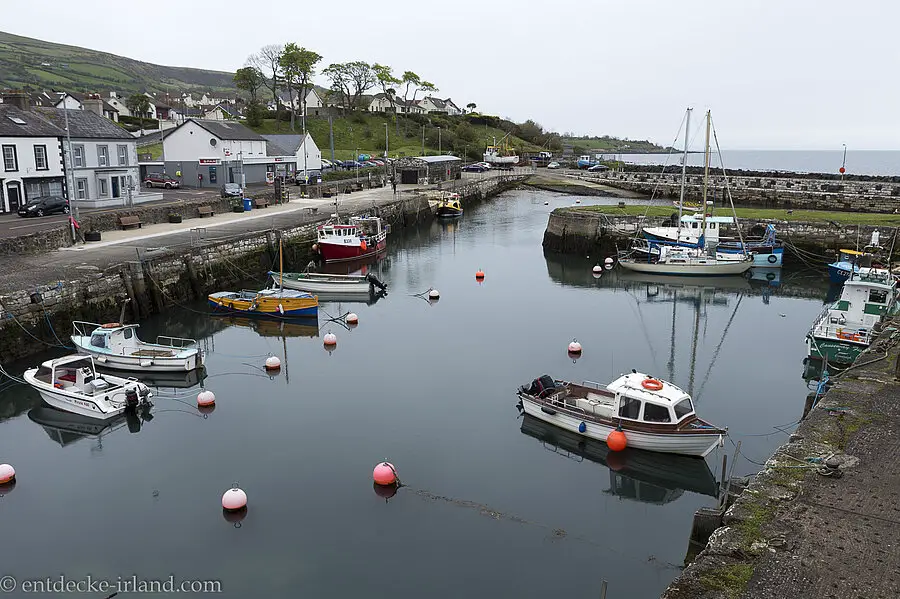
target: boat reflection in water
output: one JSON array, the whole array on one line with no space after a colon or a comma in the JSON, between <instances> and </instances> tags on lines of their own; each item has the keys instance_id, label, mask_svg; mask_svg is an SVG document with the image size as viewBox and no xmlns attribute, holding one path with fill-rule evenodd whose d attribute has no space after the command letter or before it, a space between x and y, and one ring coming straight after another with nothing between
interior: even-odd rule
<instances>
[{"instance_id":1,"label":"boat reflection in water","mask_svg":"<svg viewBox=\"0 0 900 599\"><path fill-rule=\"evenodd\" d=\"M647 503L666 504L680 497L685 490L712 497L718 497L719 486L705 460L683 456L650 452L628 448L620 452L611 452L605 443L589 439L525 415L522 422L521 431L525 434L540 440L547 450L569 457L574 456L605 465L610 470L610 494Z\"/></svg>"},{"instance_id":2,"label":"boat reflection in water","mask_svg":"<svg viewBox=\"0 0 900 599\"><path fill-rule=\"evenodd\" d=\"M180 388L178 389L190 388L200 384L208 375L204 366L199 368L188 371L148 372L141 372L135 377L148 386L158 388ZM112 374L121 373L120 371L99 366L97 369L102 372L108 372Z\"/></svg>"},{"instance_id":3,"label":"boat reflection in water","mask_svg":"<svg viewBox=\"0 0 900 599\"><path fill-rule=\"evenodd\" d=\"M230 315L218 315L222 320L230 325L254 330L257 334L263 337L319 337L319 332L318 318L300 318L272 320Z\"/></svg>"},{"instance_id":4,"label":"boat reflection in water","mask_svg":"<svg viewBox=\"0 0 900 599\"><path fill-rule=\"evenodd\" d=\"M149 409L129 410L113 418L106 420L99 420L60 410L49 406L42 405L31 409L28 413L29 419L41 426L52 440L64 447L84 438L94 438L98 441L96 449L101 450L103 437L125 426L132 433L140 432L144 422L149 422L153 417Z\"/></svg>"}]
</instances>

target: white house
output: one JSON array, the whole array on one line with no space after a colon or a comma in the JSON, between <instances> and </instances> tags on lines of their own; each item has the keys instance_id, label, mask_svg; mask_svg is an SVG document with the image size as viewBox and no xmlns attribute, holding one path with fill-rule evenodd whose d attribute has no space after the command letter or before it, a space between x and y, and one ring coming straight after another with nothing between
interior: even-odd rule
<instances>
[{"instance_id":1,"label":"white house","mask_svg":"<svg viewBox=\"0 0 900 599\"><path fill-rule=\"evenodd\" d=\"M229 182L240 183L242 173L246 183L271 182L275 175L293 176L296 165L296 156L284 154L274 155L268 150L266 138L237 122L190 118L166 135L164 141L165 171L180 178L183 184L194 186L220 186Z\"/></svg>"},{"instance_id":2,"label":"white house","mask_svg":"<svg viewBox=\"0 0 900 599\"><path fill-rule=\"evenodd\" d=\"M60 142L64 132L28 109L28 96L9 94L0 105L0 212L15 212L30 199L45 195L64 195L65 179Z\"/></svg>"},{"instance_id":3,"label":"white house","mask_svg":"<svg viewBox=\"0 0 900 599\"><path fill-rule=\"evenodd\" d=\"M321 152L311 135L308 132L305 136L288 134L274 135L262 135L267 140L269 153L288 155L296 157L296 172L309 171L321 171L322 165L322 159Z\"/></svg>"},{"instance_id":4,"label":"white house","mask_svg":"<svg viewBox=\"0 0 900 599\"><path fill-rule=\"evenodd\" d=\"M376 93L373 97L369 105L368 110L372 112L391 112L396 110L395 106L385 93Z\"/></svg>"},{"instance_id":5,"label":"white house","mask_svg":"<svg viewBox=\"0 0 900 599\"><path fill-rule=\"evenodd\" d=\"M372 112L390 112L392 111L403 114L425 114L425 109L416 102L406 102L401 97L393 96L393 105L385 93L378 93L373 96L368 106L368 110Z\"/></svg>"},{"instance_id":6,"label":"white house","mask_svg":"<svg viewBox=\"0 0 900 599\"><path fill-rule=\"evenodd\" d=\"M417 102L418 106L427 114L440 112L450 115L457 115L462 114L462 110L455 105L450 98L445 99L443 100L435 97L427 96Z\"/></svg>"},{"instance_id":7,"label":"white house","mask_svg":"<svg viewBox=\"0 0 900 599\"><path fill-rule=\"evenodd\" d=\"M132 116L131 112L126 105L123 98L119 97L116 91L109 92L109 97L106 101L108 104L118 111L118 115L121 116L131 117Z\"/></svg>"},{"instance_id":8,"label":"white house","mask_svg":"<svg viewBox=\"0 0 900 599\"><path fill-rule=\"evenodd\" d=\"M83 106L81 100L72 94L65 92L58 92L59 98L54 106L57 108L67 108L71 110L82 110Z\"/></svg>"},{"instance_id":9,"label":"white house","mask_svg":"<svg viewBox=\"0 0 900 599\"><path fill-rule=\"evenodd\" d=\"M136 197L140 192L139 170L137 158L136 141L132 135L114 123L90 110L70 110L51 108L34 108L35 112L61 130L63 138L67 122L71 139L71 154L67 163L71 170L70 177L73 187L69 198L85 207L124 206L130 188L132 192L132 200L137 203L158 197ZM63 147L68 146L68 140L63 139Z\"/></svg>"},{"instance_id":10,"label":"white house","mask_svg":"<svg viewBox=\"0 0 900 599\"><path fill-rule=\"evenodd\" d=\"M237 120L241 115L232 107L220 104L219 104L207 111L203 114L202 118L208 120L216 120L220 121L231 120Z\"/></svg>"}]
</instances>

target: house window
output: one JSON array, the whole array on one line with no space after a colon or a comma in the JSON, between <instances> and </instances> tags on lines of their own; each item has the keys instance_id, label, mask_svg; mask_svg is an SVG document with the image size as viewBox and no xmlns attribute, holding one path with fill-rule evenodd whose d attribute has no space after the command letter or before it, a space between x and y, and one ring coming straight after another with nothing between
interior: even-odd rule
<instances>
[{"instance_id":1,"label":"house window","mask_svg":"<svg viewBox=\"0 0 900 599\"><path fill-rule=\"evenodd\" d=\"M103 167L109 166L109 159L108 146L102 145L97 145L98 159L98 166Z\"/></svg>"},{"instance_id":2,"label":"house window","mask_svg":"<svg viewBox=\"0 0 900 599\"><path fill-rule=\"evenodd\" d=\"M119 166L124 166L128 165L128 145L117 145L118 163Z\"/></svg>"},{"instance_id":3,"label":"house window","mask_svg":"<svg viewBox=\"0 0 900 599\"><path fill-rule=\"evenodd\" d=\"M83 145L77 145L72 148L74 167L85 167L85 151Z\"/></svg>"},{"instance_id":4,"label":"house window","mask_svg":"<svg viewBox=\"0 0 900 599\"><path fill-rule=\"evenodd\" d=\"M2 151L4 166L4 170L8 172L18 170L18 165L17 161L16 148L14 145L2 145Z\"/></svg>"},{"instance_id":5,"label":"house window","mask_svg":"<svg viewBox=\"0 0 900 599\"><path fill-rule=\"evenodd\" d=\"M34 145L35 166L36 170L49 170L47 155L46 146L42 145Z\"/></svg>"},{"instance_id":6,"label":"house window","mask_svg":"<svg viewBox=\"0 0 900 599\"><path fill-rule=\"evenodd\" d=\"M99 197L108 197L108 180L105 178L98 178L99 190Z\"/></svg>"},{"instance_id":7,"label":"house window","mask_svg":"<svg viewBox=\"0 0 900 599\"><path fill-rule=\"evenodd\" d=\"M88 183L86 178L79 178L75 180L76 190L76 195L77 199L86 199L88 194Z\"/></svg>"}]
</instances>

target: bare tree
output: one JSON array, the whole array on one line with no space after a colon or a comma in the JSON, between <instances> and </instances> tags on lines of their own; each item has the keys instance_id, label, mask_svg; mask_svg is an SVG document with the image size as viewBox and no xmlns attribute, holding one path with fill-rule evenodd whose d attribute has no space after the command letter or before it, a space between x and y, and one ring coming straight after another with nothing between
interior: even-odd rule
<instances>
[{"instance_id":1,"label":"bare tree","mask_svg":"<svg viewBox=\"0 0 900 599\"><path fill-rule=\"evenodd\" d=\"M268 86L273 95L273 101L277 112L279 104L278 91L280 84L281 67L280 60L284 47L280 44L271 44L262 47L258 53L250 55L247 60L247 64L255 67L261 71L265 76L270 78Z\"/></svg>"}]
</instances>

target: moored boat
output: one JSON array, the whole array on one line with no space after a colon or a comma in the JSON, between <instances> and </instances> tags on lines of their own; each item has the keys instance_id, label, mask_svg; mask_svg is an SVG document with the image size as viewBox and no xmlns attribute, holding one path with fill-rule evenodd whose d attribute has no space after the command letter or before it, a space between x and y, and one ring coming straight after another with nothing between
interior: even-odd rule
<instances>
[{"instance_id":1,"label":"moored boat","mask_svg":"<svg viewBox=\"0 0 900 599\"><path fill-rule=\"evenodd\" d=\"M289 289L273 288L258 291L244 290L239 292L225 291L213 293L208 296L208 301L213 310L218 310L248 315L274 317L293 317L314 316L318 315L318 297L309 293Z\"/></svg>"},{"instance_id":2,"label":"moored boat","mask_svg":"<svg viewBox=\"0 0 900 599\"><path fill-rule=\"evenodd\" d=\"M828 272L830 280L834 283L842 283L850 278L852 274L863 274L870 277L879 276L890 279L891 272L880 263L876 254L870 251L860 251L848 249L840 249L837 261L828 265ZM873 235L873 240L877 240L877 230Z\"/></svg>"},{"instance_id":3,"label":"moored boat","mask_svg":"<svg viewBox=\"0 0 900 599\"><path fill-rule=\"evenodd\" d=\"M158 336L156 343L150 343L140 340L137 335L138 324L108 323L100 324L74 320L71 339L79 353L92 356L97 363L108 368L123 370L160 372L169 371L189 371L201 367L204 362L204 355L196 340L169 336Z\"/></svg>"},{"instance_id":4,"label":"moored boat","mask_svg":"<svg viewBox=\"0 0 900 599\"><path fill-rule=\"evenodd\" d=\"M443 196L438 202L436 209L436 216L445 218L450 217L457 217L463 215L463 209L461 203L459 194L455 193L450 193Z\"/></svg>"},{"instance_id":5,"label":"moored boat","mask_svg":"<svg viewBox=\"0 0 900 599\"><path fill-rule=\"evenodd\" d=\"M624 432L628 447L659 452L704 457L723 442L727 429L719 428L697 417L690 396L676 385L633 371L620 377L605 387L597 383L586 381L580 385L546 376L534 380L529 387L521 387L517 393L525 413L569 431L576 432L590 439L606 442L611 432L618 430Z\"/></svg>"},{"instance_id":6,"label":"moored boat","mask_svg":"<svg viewBox=\"0 0 900 599\"><path fill-rule=\"evenodd\" d=\"M75 354L45 361L40 367L26 370L23 377L27 383L37 390L46 403L56 408L91 418L102 420L112 418L121 414L126 410L149 405L152 394L146 385L132 378L123 378L97 372L92 357Z\"/></svg>"},{"instance_id":7,"label":"moored boat","mask_svg":"<svg viewBox=\"0 0 900 599\"><path fill-rule=\"evenodd\" d=\"M331 220L317 227L317 239L314 250L318 252L325 262L338 262L355 260L380 253L386 251L386 237L388 230L379 216L365 216L363 217L350 217L346 223L340 223L335 220Z\"/></svg>"},{"instance_id":8,"label":"moored boat","mask_svg":"<svg viewBox=\"0 0 900 599\"><path fill-rule=\"evenodd\" d=\"M387 286L372 273L364 275L349 275L307 272L298 273L288 272L281 274L270 270L269 274L277 284L281 284L284 288L312 293L338 296L345 295L353 295L368 296L370 292L374 292L375 287L385 291Z\"/></svg>"}]
</instances>

